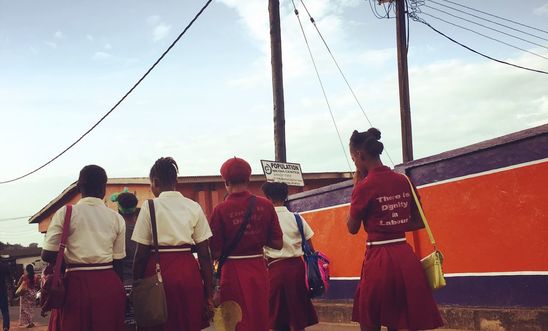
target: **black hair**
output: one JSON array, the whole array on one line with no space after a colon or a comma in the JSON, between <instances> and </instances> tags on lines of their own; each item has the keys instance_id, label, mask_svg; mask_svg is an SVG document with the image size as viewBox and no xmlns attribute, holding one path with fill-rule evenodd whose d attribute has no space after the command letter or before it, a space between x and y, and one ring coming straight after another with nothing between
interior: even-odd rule
<instances>
[{"instance_id":1,"label":"black hair","mask_svg":"<svg viewBox=\"0 0 548 331\"><path fill-rule=\"evenodd\" d=\"M78 181L78 185L80 192L86 195L100 198L104 197L106 187L107 179L107 175L105 171L102 167L95 165L86 165L80 172Z\"/></svg>"},{"instance_id":2,"label":"black hair","mask_svg":"<svg viewBox=\"0 0 548 331\"><path fill-rule=\"evenodd\" d=\"M178 171L178 166L175 160L171 157L161 157L155 162L150 171L149 177L151 181L156 178L162 186L167 186L172 185L177 183Z\"/></svg>"},{"instance_id":3,"label":"black hair","mask_svg":"<svg viewBox=\"0 0 548 331\"><path fill-rule=\"evenodd\" d=\"M261 188L266 197L270 200L274 202L286 202L288 195L288 186L286 183L272 182L265 182Z\"/></svg>"},{"instance_id":4,"label":"black hair","mask_svg":"<svg viewBox=\"0 0 548 331\"><path fill-rule=\"evenodd\" d=\"M381 137L381 132L375 128L371 128L364 132L359 132L355 129L350 139L350 148L356 150L361 151L365 151L369 155L374 158L379 157L383 151L384 147L383 143L379 141Z\"/></svg>"},{"instance_id":5,"label":"black hair","mask_svg":"<svg viewBox=\"0 0 548 331\"><path fill-rule=\"evenodd\" d=\"M27 266L26 264L25 270L27 271L29 284L31 288L34 287L35 276L35 272L34 268L32 264L28 264Z\"/></svg>"},{"instance_id":6,"label":"black hair","mask_svg":"<svg viewBox=\"0 0 548 331\"><path fill-rule=\"evenodd\" d=\"M124 192L119 194L116 201L117 201L119 205L125 209L129 209L134 208L138 205L138 200L134 193L128 192Z\"/></svg>"}]
</instances>

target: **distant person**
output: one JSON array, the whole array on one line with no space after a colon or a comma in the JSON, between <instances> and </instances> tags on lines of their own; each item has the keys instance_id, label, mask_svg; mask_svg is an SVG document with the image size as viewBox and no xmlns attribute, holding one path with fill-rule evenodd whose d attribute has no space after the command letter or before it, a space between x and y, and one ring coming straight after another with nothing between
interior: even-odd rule
<instances>
[{"instance_id":1,"label":"distant person","mask_svg":"<svg viewBox=\"0 0 548 331\"><path fill-rule=\"evenodd\" d=\"M157 197L153 199L156 218L158 242L160 255L160 265L166 297L168 313L167 322L163 325L152 328L139 328L139 331L197 331L202 330L204 314L212 314L213 308L212 296L213 284L212 262L209 247L209 239L212 234L206 217L201 207L198 203L183 196L177 189L178 165L171 157L164 157L157 160L152 167L149 175L152 193ZM155 275L155 259L151 250L153 239L150 210L148 202L142 204L132 237L133 241L137 242L133 275L136 280ZM192 244L196 246L198 258L198 264L191 251Z\"/></svg>"},{"instance_id":2,"label":"distant person","mask_svg":"<svg viewBox=\"0 0 548 331\"><path fill-rule=\"evenodd\" d=\"M305 268L303 259L302 238L297 223L295 215L284 206L288 196L288 186L284 183L267 183L262 185L262 190L265 195L274 205L283 234L283 247L280 251L265 247L265 253L268 263L270 286L270 330L286 330L299 331L318 323L318 318L308 293L305 281ZM303 230L305 238L312 247L310 240L314 233L302 216Z\"/></svg>"},{"instance_id":3,"label":"distant person","mask_svg":"<svg viewBox=\"0 0 548 331\"><path fill-rule=\"evenodd\" d=\"M381 163L380 156L384 145L380 142L381 134L379 130L372 128L365 132L354 131L350 139L350 152L356 167L349 217L347 222L348 230L351 234L357 234L362 224L367 234L367 248L360 281L355 296L352 320L359 323L362 331L380 330L382 325L391 330L422 330L440 328L443 323L421 264L411 248L406 242L405 233L409 228L414 203L409 183L404 176L395 172Z\"/></svg>"},{"instance_id":4,"label":"distant person","mask_svg":"<svg viewBox=\"0 0 548 331\"><path fill-rule=\"evenodd\" d=\"M8 285L12 285L12 279L9 267L4 261L0 260L0 310L2 314L3 324L3 331L9 331L10 327L9 302L8 301Z\"/></svg>"},{"instance_id":5,"label":"distant person","mask_svg":"<svg viewBox=\"0 0 548 331\"><path fill-rule=\"evenodd\" d=\"M31 328L35 326L33 319L33 309L36 305L36 294L39 288L39 277L35 273L34 266L31 264L26 265L24 274L20 278L16 286L17 289L23 284L24 290L19 294L20 298L20 310L19 327Z\"/></svg>"},{"instance_id":6,"label":"distant person","mask_svg":"<svg viewBox=\"0 0 548 331\"><path fill-rule=\"evenodd\" d=\"M235 330L242 331L264 331L269 329L269 284L267 267L264 259L263 250L265 246L278 250L283 248L282 233L276 212L271 202L266 199L252 195L248 190L248 185L251 173L251 167L244 159L234 157L226 161L222 166L220 171L229 194L226 199L214 208L211 219L211 226L213 233L211 241L211 248L214 259L219 259L235 238L241 226L245 214L253 199L255 205L251 210L251 217L242 237L228 257L222 269L220 284L220 303L234 301L239 305L242 311L242 319Z\"/></svg>"},{"instance_id":7,"label":"distant person","mask_svg":"<svg viewBox=\"0 0 548 331\"><path fill-rule=\"evenodd\" d=\"M126 227L125 236L125 244L126 256L123 260L123 282L127 296L131 292L133 281L133 259L134 259L136 243L131 240L139 211L137 207L138 203L138 200L135 194L129 192L126 187L122 192L111 195L111 201L116 202L119 214L124 218ZM135 323L134 315L132 307L128 298L126 306L125 324L130 327L127 329L134 329Z\"/></svg>"},{"instance_id":8,"label":"distant person","mask_svg":"<svg viewBox=\"0 0 548 331\"><path fill-rule=\"evenodd\" d=\"M103 200L105 195L107 179L105 169L95 165L88 165L81 169L77 185L82 197L73 207L69 234L66 246L65 257L66 266L65 279L66 295L64 305L58 313L60 331L84 330L89 331L124 331L124 313L126 300L122 280L122 260L125 256L125 221L120 215L106 206ZM63 228L66 206L55 213L48 228L43 246L42 259L52 264L55 262Z\"/></svg>"}]
</instances>

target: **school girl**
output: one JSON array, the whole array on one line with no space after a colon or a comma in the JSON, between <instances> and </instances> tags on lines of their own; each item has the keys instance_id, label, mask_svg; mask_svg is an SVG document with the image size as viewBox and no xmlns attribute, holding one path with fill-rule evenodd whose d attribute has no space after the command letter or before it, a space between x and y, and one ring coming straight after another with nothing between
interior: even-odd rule
<instances>
[{"instance_id":1,"label":"school girl","mask_svg":"<svg viewBox=\"0 0 548 331\"><path fill-rule=\"evenodd\" d=\"M65 253L66 271L65 275L66 297L63 307L55 314L59 321L54 328L61 331L83 330L88 331L124 331L125 295L121 280L121 261L125 256L125 224L123 218L105 205L104 201L107 179L106 171L97 165L88 165L81 170L77 185L82 197L73 207ZM66 209L64 206L55 213L48 228L43 245L42 258L45 262L55 263L63 227Z\"/></svg>"},{"instance_id":2,"label":"school girl","mask_svg":"<svg viewBox=\"0 0 548 331\"><path fill-rule=\"evenodd\" d=\"M278 251L265 246L265 253L268 263L270 286L270 308L269 312L270 330L303 330L307 327L318 323L318 318L307 291L305 281L305 271L303 258L302 239L296 220L296 216L287 209L284 205L288 195L288 186L284 183L267 183L262 186L263 193L274 205L283 234L283 248ZM301 217L303 225L303 232L306 240L310 240L314 233L305 220Z\"/></svg>"},{"instance_id":3,"label":"school girl","mask_svg":"<svg viewBox=\"0 0 548 331\"><path fill-rule=\"evenodd\" d=\"M168 312L168 320L164 325L153 328L139 328L139 330L186 331L202 330L204 314L212 310L212 265L208 241L212 234L206 218L199 204L183 196L177 189L178 165L171 157L164 157L157 160L151 168L150 173L151 190L155 197L154 201L160 257L160 265L166 296ZM153 243L150 209L147 203L143 203L138 217L132 237L133 241L137 242L133 273L135 280L155 275L155 261L151 247ZM191 245L196 245L199 265L191 251Z\"/></svg>"},{"instance_id":4,"label":"school girl","mask_svg":"<svg viewBox=\"0 0 548 331\"><path fill-rule=\"evenodd\" d=\"M384 145L380 142L381 134L379 130L372 128L365 132L354 131L350 140L350 152L356 167L355 182L347 225L350 234L357 234L363 222L367 237L367 248L359 285L355 295L352 320L358 322L363 330L380 330L382 324L392 330L404 329L409 330L434 329L443 325L441 317L433 297L420 262L406 241L405 234L411 222L413 201L409 184L404 176L393 171L381 163L380 156Z\"/></svg>"},{"instance_id":5,"label":"school girl","mask_svg":"<svg viewBox=\"0 0 548 331\"><path fill-rule=\"evenodd\" d=\"M230 254L222 269L220 283L220 302L235 301L240 307L242 311L242 319L235 329L239 331L264 331L269 329L269 288L268 273L263 253L264 246L279 250L283 247L282 233L274 207L271 202L266 199L252 195L248 190L248 185L251 172L251 167L244 159L234 157L226 161L222 166L220 171L225 183L228 193L226 200L215 207L211 219L211 226L213 234L211 242L211 248L214 259L218 259L231 244L238 233L249 205L253 200L255 205L252 209L248 224L241 239Z\"/></svg>"}]
</instances>

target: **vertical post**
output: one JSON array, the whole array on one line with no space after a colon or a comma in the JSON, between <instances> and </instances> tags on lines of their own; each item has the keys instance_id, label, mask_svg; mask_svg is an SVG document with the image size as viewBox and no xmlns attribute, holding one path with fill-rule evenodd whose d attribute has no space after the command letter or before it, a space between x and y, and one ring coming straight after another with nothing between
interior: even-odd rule
<instances>
[{"instance_id":1,"label":"vertical post","mask_svg":"<svg viewBox=\"0 0 548 331\"><path fill-rule=\"evenodd\" d=\"M406 9L405 0L395 0L396 6L396 28L397 42L398 64L399 89L400 105L401 132L402 138L402 147L403 161L405 162L413 160L412 131L410 108L409 81L408 78L407 51L407 41L405 13Z\"/></svg>"},{"instance_id":2,"label":"vertical post","mask_svg":"<svg viewBox=\"0 0 548 331\"><path fill-rule=\"evenodd\" d=\"M284 105L283 80L282 61L281 34L280 21L279 0L269 0L270 37L271 43L271 59L272 77L273 99L274 123L275 160L281 162L286 162L285 122Z\"/></svg>"}]
</instances>

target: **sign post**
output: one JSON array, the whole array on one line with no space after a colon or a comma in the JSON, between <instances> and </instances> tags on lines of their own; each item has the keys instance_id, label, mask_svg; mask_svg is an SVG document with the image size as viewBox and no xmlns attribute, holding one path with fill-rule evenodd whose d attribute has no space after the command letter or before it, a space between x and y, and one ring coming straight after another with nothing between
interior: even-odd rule
<instances>
[{"instance_id":1,"label":"sign post","mask_svg":"<svg viewBox=\"0 0 548 331\"><path fill-rule=\"evenodd\" d=\"M297 186L304 187L304 181L300 164L296 163L287 163L272 161L265 160L261 160L262 168L268 182L281 182L285 183L290 186Z\"/></svg>"}]
</instances>

